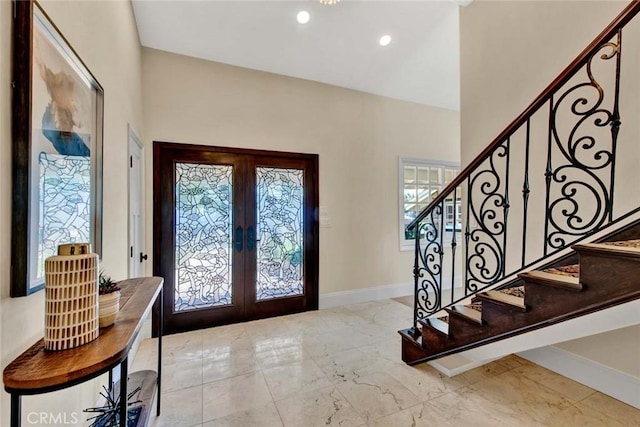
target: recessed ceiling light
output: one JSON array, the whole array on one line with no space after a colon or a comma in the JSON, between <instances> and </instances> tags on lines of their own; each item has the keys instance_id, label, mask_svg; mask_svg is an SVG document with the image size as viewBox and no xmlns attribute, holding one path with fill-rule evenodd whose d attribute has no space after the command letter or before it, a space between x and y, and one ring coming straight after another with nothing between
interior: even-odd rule
<instances>
[{"instance_id":1,"label":"recessed ceiling light","mask_svg":"<svg viewBox=\"0 0 640 427\"><path fill-rule=\"evenodd\" d=\"M297 22L301 24L305 24L309 22L310 18L310 13L304 10L297 13Z\"/></svg>"},{"instance_id":2,"label":"recessed ceiling light","mask_svg":"<svg viewBox=\"0 0 640 427\"><path fill-rule=\"evenodd\" d=\"M379 40L379 44L382 46L386 46L390 44L391 40L392 39L390 35L383 35Z\"/></svg>"}]
</instances>

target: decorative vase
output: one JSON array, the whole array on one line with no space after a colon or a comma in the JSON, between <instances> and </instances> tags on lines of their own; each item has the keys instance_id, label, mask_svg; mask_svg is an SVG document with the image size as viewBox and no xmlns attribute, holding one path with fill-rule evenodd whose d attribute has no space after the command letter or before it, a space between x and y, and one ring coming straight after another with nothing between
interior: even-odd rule
<instances>
[{"instance_id":1,"label":"decorative vase","mask_svg":"<svg viewBox=\"0 0 640 427\"><path fill-rule=\"evenodd\" d=\"M102 328L109 326L113 324L116 316L119 311L120 291L116 291L111 293L99 295L99 327Z\"/></svg>"},{"instance_id":2,"label":"decorative vase","mask_svg":"<svg viewBox=\"0 0 640 427\"><path fill-rule=\"evenodd\" d=\"M98 325L98 255L89 253L85 250L81 255L62 255L50 257L45 260L45 323L44 346L46 350L64 350L80 346L97 338L99 334Z\"/></svg>"}]
</instances>

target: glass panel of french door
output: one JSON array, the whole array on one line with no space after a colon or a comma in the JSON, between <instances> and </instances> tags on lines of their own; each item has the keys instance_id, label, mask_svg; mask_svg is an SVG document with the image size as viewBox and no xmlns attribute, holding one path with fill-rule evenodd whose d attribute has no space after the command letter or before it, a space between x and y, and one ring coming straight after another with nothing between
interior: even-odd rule
<instances>
[{"instance_id":1,"label":"glass panel of french door","mask_svg":"<svg viewBox=\"0 0 640 427\"><path fill-rule=\"evenodd\" d=\"M256 300L261 301L277 298L303 295L304 291L304 170L267 167L256 167L256 229L257 235Z\"/></svg>"},{"instance_id":2,"label":"glass panel of french door","mask_svg":"<svg viewBox=\"0 0 640 427\"><path fill-rule=\"evenodd\" d=\"M233 167L229 165L220 165L181 163L176 163L175 168L176 177L175 216L176 220L175 257L174 312L178 312L232 304L233 290L232 284L233 198Z\"/></svg>"}]
</instances>

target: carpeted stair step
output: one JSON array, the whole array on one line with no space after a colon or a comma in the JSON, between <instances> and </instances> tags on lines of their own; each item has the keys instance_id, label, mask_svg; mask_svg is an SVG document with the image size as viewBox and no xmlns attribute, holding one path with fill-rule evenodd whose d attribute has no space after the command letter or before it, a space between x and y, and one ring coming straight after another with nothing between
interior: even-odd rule
<instances>
[{"instance_id":1,"label":"carpeted stair step","mask_svg":"<svg viewBox=\"0 0 640 427\"><path fill-rule=\"evenodd\" d=\"M564 266L554 267L541 270L543 272L556 275L572 277L579 278L580 268L579 264L570 265Z\"/></svg>"},{"instance_id":2,"label":"carpeted stair step","mask_svg":"<svg viewBox=\"0 0 640 427\"><path fill-rule=\"evenodd\" d=\"M523 312L527 310L524 301L524 290L519 288L512 288L500 290L501 291L494 290L478 293L475 298L484 304L488 303L502 307L511 310L515 310Z\"/></svg>"},{"instance_id":3,"label":"carpeted stair step","mask_svg":"<svg viewBox=\"0 0 640 427\"><path fill-rule=\"evenodd\" d=\"M525 290L524 286L515 286L513 287L501 289L497 289L496 291L512 296L519 298L524 298L525 294Z\"/></svg>"},{"instance_id":4,"label":"carpeted stair step","mask_svg":"<svg viewBox=\"0 0 640 427\"><path fill-rule=\"evenodd\" d=\"M534 284L548 286L574 291L582 291L583 288L577 276L566 274L560 274L549 272L550 268L545 270L536 270L520 274L517 276L528 284Z\"/></svg>"},{"instance_id":5,"label":"carpeted stair step","mask_svg":"<svg viewBox=\"0 0 640 427\"><path fill-rule=\"evenodd\" d=\"M629 240L625 241L608 242L598 243L590 243L573 245L572 248L580 254L589 253L613 256L618 257L616 256L631 258L640 258L640 240Z\"/></svg>"},{"instance_id":6,"label":"carpeted stair step","mask_svg":"<svg viewBox=\"0 0 640 427\"><path fill-rule=\"evenodd\" d=\"M610 242L604 242L601 244L620 247L625 248L640 249L640 239L637 239L633 240L618 241Z\"/></svg>"},{"instance_id":7,"label":"carpeted stair step","mask_svg":"<svg viewBox=\"0 0 640 427\"><path fill-rule=\"evenodd\" d=\"M457 305L444 309L449 313L449 317L456 317L475 324L482 325L481 303L478 302L467 305Z\"/></svg>"},{"instance_id":8,"label":"carpeted stair step","mask_svg":"<svg viewBox=\"0 0 640 427\"><path fill-rule=\"evenodd\" d=\"M448 321L446 322L439 318L435 318L431 318L423 319L419 320L423 328L423 337L425 334L425 327L429 331L433 331L438 335L442 337L449 337L449 326Z\"/></svg>"}]
</instances>

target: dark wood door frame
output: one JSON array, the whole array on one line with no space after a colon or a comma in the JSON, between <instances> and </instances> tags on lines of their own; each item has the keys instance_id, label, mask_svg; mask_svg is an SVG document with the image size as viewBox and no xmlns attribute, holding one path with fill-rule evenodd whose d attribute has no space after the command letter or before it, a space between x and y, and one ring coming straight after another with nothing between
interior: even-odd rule
<instances>
[{"instance_id":1,"label":"dark wood door frame","mask_svg":"<svg viewBox=\"0 0 640 427\"><path fill-rule=\"evenodd\" d=\"M230 323L318 309L319 246L319 229L318 214L319 204L318 171L318 155L308 154L184 144L154 141L153 148L153 272L155 276L165 276L165 333L171 333ZM295 167L305 163L304 174L305 209L303 213L304 221L304 296L279 298L256 302L251 308L244 304L242 310L233 305L213 311L206 309L198 310L198 316L190 316L195 319L172 324L174 298L172 277L166 277L173 269L175 254L160 247L175 247L175 164L181 162L234 164L230 158L238 155L244 156L256 167L276 166L273 159L277 158L277 167ZM251 198L255 199L255 191L247 191L244 202L234 206L234 217L246 217L248 221L255 223L255 212L244 212L244 205L250 205ZM256 275L256 263L248 261L234 265L234 276L243 277L251 277ZM250 182L253 178L247 173L241 176L234 176L234 182L244 181L248 187L255 187L255 182ZM244 295L242 290L234 288L234 302L241 298L246 301L251 295ZM171 203L161 203L161 197L166 201L167 195L171 194ZM244 271L236 270L238 265L245 266ZM158 314L158 307L154 307L154 316ZM240 169L248 171L246 166ZM255 296L255 290L249 292ZM241 256L250 257L246 253Z\"/></svg>"}]
</instances>

